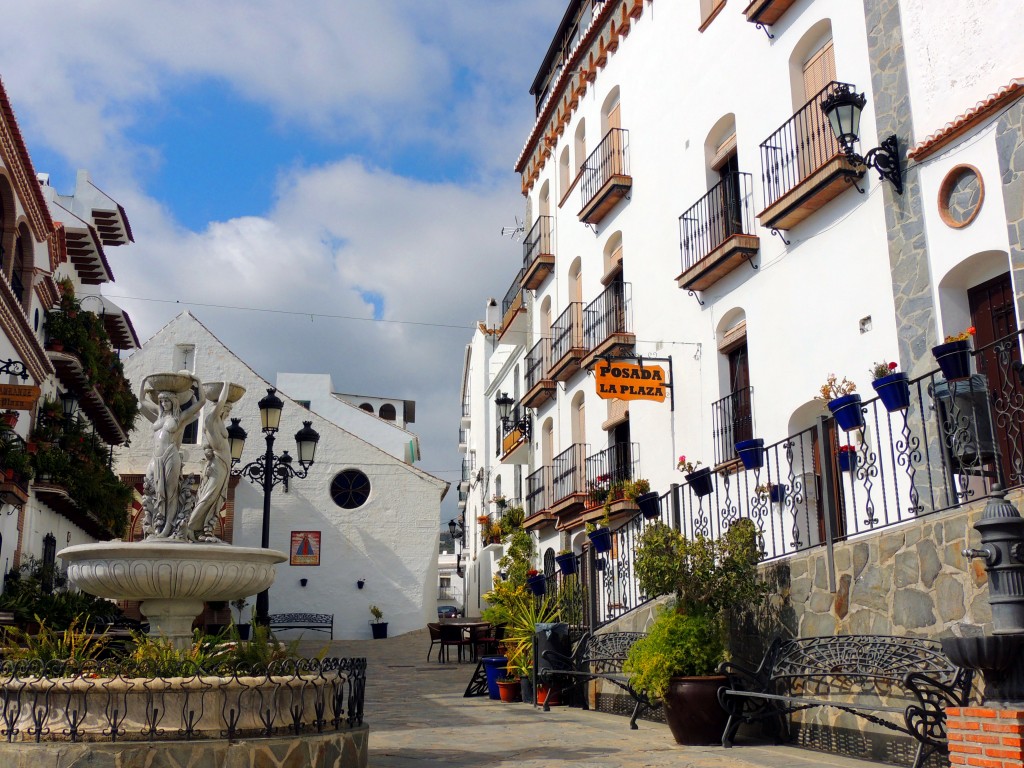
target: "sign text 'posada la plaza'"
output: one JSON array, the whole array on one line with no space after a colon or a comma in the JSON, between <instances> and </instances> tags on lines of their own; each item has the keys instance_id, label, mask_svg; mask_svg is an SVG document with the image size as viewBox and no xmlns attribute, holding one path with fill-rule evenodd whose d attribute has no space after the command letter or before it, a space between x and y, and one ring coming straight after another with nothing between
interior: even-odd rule
<instances>
[{"instance_id":1,"label":"sign text 'posada la plaza'","mask_svg":"<svg viewBox=\"0 0 1024 768\"><path fill-rule=\"evenodd\" d=\"M666 382L665 370L661 366L653 365L644 366L620 361L600 361L595 369L597 394L604 399L636 400L640 399L664 402Z\"/></svg>"}]
</instances>

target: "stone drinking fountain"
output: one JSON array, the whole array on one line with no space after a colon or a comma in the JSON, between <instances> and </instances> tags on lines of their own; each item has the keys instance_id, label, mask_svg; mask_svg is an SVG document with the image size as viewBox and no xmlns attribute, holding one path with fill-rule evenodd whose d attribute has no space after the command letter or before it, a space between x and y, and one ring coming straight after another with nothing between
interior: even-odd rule
<instances>
[{"instance_id":1,"label":"stone drinking fountain","mask_svg":"<svg viewBox=\"0 0 1024 768\"><path fill-rule=\"evenodd\" d=\"M995 487L981 517L973 526L981 534L981 547L964 549L963 553L967 558L983 560L989 581L989 600L992 610L993 630L991 635L942 638L943 651L958 666L980 670L985 682L984 696L986 700L999 702L1024 701L1024 587L1024 519L1016 508L1005 499L1005 492Z\"/></svg>"},{"instance_id":2,"label":"stone drinking fountain","mask_svg":"<svg viewBox=\"0 0 1024 768\"><path fill-rule=\"evenodd\" d=\"M225 422L232 405L246 393L240 385L223 382L201 382L188 372L152 374L143 380L139 399L142 413L152 422L154 449L144 480L142 542L114 541L67 547L59 553L71 581L82 591L104 598L141 601L140 610L150 622L150 636L167 638L179 649L192 643L192 622L208 601L228 601L259 593L273 584L276 564L284 561L287 555L277 550L231 546L214 535L214 527L226 497L232 457ZM203 426L204 469L198 490L182 471L181 441L186 427L199 418L201 408L208 403Z\"/></svg>"}]
</instances>

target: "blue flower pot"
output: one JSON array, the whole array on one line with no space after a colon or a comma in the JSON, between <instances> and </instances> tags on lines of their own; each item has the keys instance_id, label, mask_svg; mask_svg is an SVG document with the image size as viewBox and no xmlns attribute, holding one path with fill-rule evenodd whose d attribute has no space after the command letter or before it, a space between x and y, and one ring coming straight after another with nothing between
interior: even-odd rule
<instances>
[{"instance_id":1,"label":"blue flower pot","mask_svg":"<svg viewBox=\"0 0 1024 768\"><path fill-rule=\"evenodd\" d=\"M507 665L508 659L504 656L489 656L481 658L484 666L489 697L491 700L500 700L500 691L497 682L499 678L504 677L507 673Z\"/></svg>"},{"instance_id":2,"label":"blue flower pot","mask_svg":"<svg viewBox=\"0 0 1024 768\"><path fill-rule=\"evenodd\" d=\"M941 370L944 378L948 381L955 381L969 378L971 374L971 344L969 340L959 340L938 345L932 348L933 355Z\"/></svg>"},{"instance_id":3,"label":"blue flower pot","mask_svg":"<svg viewBox=\"0 0 1024 768\"><path fill-rule=\"evenodd\" d=\"M636 503L645 519L653 519L659 517L661 512L660 497L657 492L653 491L641 495L636 498Z\"/></svg>"},{"instance_id":4,"label":"blue flower pot","mask_svg":"<svg viewBox=\"0 0 1024 768\"><path fill-rule=\"evenodd\" d=\"M563 575L570 575L576 573L577 569L576 560L576 556L573 552L561 555L557 555L555 559L558 566Z\"/></svg>"},{"instance_id":5,"label":"blue flower pot","mask_svg":"<svg viewBox=\"0 0 1024 768\"><path fill-rule=\"evenodd\" d=\"M764 466L764 440L756 438L735 443L735 449L745 468L749 470L758 469Z\"/></svg>"},{"instance_id":6,"label":"blue flower pot","mask_svg":"<svg viewBox=\"0 0 1024 768\"><path fill-rule=\"evenodd\" d=\"M595 552L600 553L605 553L610 551L612 547L611 532L609 528L605 527L601 527L589 533L588 535L593 545Z\"/></svg>"},{"instance_id":7,"label":"blue flower pot","mask_svg":"<svg viewBox=\"0 0 1024 768\"><path fill-rule=\"evenodd\" d=\"M864 421L861 409L861 396L855 393L836 398L828 403L828 407L834 417L839 428L847 432L864 427Z\"/></svg>"},{"instance_id":8,"label":"blue flower pot","mask_svg":"<svg viewBox=\"0 0 1024 768\"><path fill-rule=\"evenodd\" d=\"M772 485L769 494L770 501L774 503L782 503L785 499L788 488L788 486L784 484Z\"/></svg>"},{"instance_id":9,"label":"blue flower pot","mask_svg":"<svg viewBox=\"0 0 1024 768\"><path fill-rule=\"evenodd\" d=\"M851 472L856 466L856 451L839 451L838 456L838 463L841 472Z\"/></svg>"},{"instance_id":10,"label":"blue flower pot","mask_svg":"<svg viewBox=\"0 0 1024 768\"><path fill-rule=\"evenodd\" d=\"M909 407L910 401L909 379L906 373L895 373L872 381L872 386L878 394L880 400L889 413L905 410Z\"/></svg>"},{"instance_id":11,"label":"blue flower pot","mask_svg":"<svg viewBox=\"0 0 1024 768\"><path fill-rule=\"evenodd\" d=\"M527 578L527 585L534 594L539 596L545 594L546 590L546 575L540 574L533 576Z\"/></svg>"},{"instance_id":12,"label":"blue flower pot","mask_svg":"<svg viewBox=\"0 0 1024 768\"><path fill-rule=\"evenodd\" d=\"M704 467L684 476L686 480L695 495L702 497L711 494L713 490L713 483L711 475L711 471L709 467Z\"/></svg>"}]
</instances>

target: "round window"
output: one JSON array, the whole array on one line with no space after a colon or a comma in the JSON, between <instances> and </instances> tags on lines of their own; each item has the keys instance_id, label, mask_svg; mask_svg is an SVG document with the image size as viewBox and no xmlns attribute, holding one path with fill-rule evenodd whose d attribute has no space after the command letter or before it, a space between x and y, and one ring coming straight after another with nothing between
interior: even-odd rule
<instances>
[{"instance_id":1,"label":"round window","mask_svg":"<svg viewBox=\"0 0 1024 768\"><path fill-rule=\"evenodd\" d=\"M337 505L345 509L354 509L360 507L367 501L371 488L369 480L365 474L358 470L345 470L336 475L332 481L330 490L332 498Z\"/></svg>"}]
</instances>

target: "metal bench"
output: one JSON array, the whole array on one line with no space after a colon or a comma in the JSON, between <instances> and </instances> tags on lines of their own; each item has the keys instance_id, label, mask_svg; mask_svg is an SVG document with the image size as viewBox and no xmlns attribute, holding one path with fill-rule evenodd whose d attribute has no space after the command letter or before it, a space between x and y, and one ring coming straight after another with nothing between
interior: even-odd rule
<instances>
[{"instance_id":1,"label":"metal bench","mask_svg":"<svg viewBox=\"0 0 1024 768\"><path fill-rule=\"evenodd\" d=\"M606 680L622 689L634 700L635 704L630 720L630 728L637 729L636 720L643 708L653 706L653 702L643 693L630 686L630 675L623 672L623 665L630 649L637 640L647 636L644 632L608 632L600 634L585 634L577 643L571 658L552 650L545 650L540 654L549 665L538 672L538 680L552 688L558 687L561 692L593 680ZM587 697L583 696L583 709L589 708ZM544 705L544 711L549 711L550 695Z\"/></svg>"},{"instance_id":2,"label":"metal bench","mask_svg":"<svg viewBox=\"0 0 1024 768\"><path fill-rule=\"evenodd\" d=\"M912 736L919 742L913 768L919 768L931 753L946 748L945 706L966 706L970 692L973 671L957 667L944 655L939 642L922 638L862 635L775 640L756 671L726 661L718 670L728 678L728 685L719 689L719 701L730 716L721 740L724 747L730 747L741 722L774 720L780 737L789 735L789 713L828 706L855 715L882 727Z\"/></svg>"},{"instance_id":3,"label":"metal bench","mask_svg":"<svg viewBox=\"0 0 1024 768\"><path fill-rule=\"evenodd\" d=\"M305 629L328 632L333 641L333 614L307 613L282 613L268 615L268 625L271 630L296 629Z\"/></svg>"}]
</instances>

